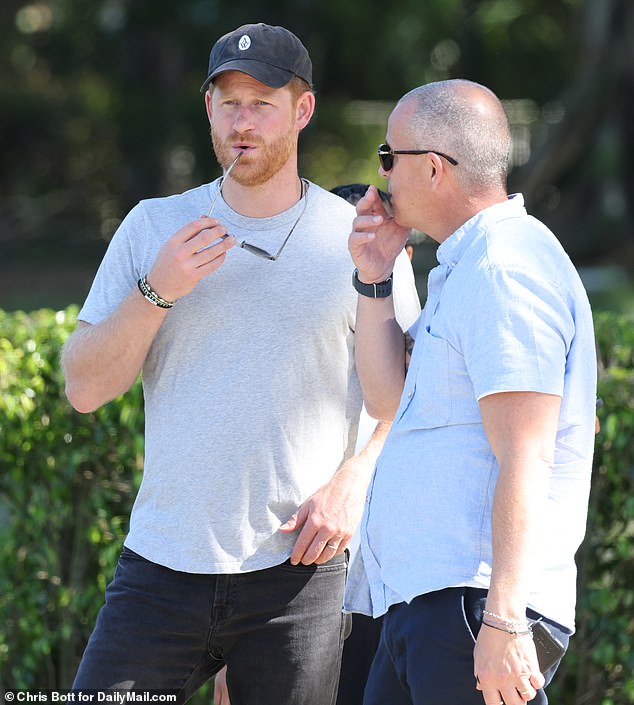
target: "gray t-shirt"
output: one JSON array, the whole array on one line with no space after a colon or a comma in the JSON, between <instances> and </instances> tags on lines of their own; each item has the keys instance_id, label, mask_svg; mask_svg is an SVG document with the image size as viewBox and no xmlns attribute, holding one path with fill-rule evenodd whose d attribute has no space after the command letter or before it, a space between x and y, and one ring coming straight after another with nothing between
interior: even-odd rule
<instances>
[{"instance_id":1,"label":"gray t-shirt","mask_svg":"<svg viewBox=\"0 0 634 705\"><path fill-rule=\"evenodd\" d=\"M278 261L267 261L237 247L228 252L225 263L173 306L155 337L142 371L146 419L144 477L133 508L126 546L148 559L176 570L195 573L232 573L258 570L282 563L289 557L296 535L283 535L277 530L309 495L327 482L354 447L362 398L354 366L353 347L357 295L351 285L352 264L346 245L355 209L342 199L311 183L306 194L306 209ZM152 266L161 245L180 228L206 211L218 187L218 180L172 197L143 201L129 213L110 244L79 318L94 325L109 316ZM239 215L219 197L213 212L235 237L275 253L304 207L303 201L276 217L255 219ZM410 267L402 287L416 317L417 299Z\"/></svg>"}]
</instances>

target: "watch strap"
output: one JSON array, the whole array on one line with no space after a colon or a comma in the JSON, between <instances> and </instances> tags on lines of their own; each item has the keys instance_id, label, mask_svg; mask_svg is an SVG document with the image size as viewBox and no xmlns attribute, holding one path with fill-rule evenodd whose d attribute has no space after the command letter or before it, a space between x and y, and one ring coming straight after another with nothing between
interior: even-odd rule
<instances>
[{"instance_id":1,"label":"watch strap","mask_svg":"<svg viewBox=\"0 0 634 705\"><path fill-rule=\"evenodd\" d=\"M392 294L393 275L392 274L384 281L376 283L367 284L359 280L358 275L358 271L355 267L352 277L353 286L358 293L364 296L372 298L386 298Z\"/></svg>"}]
</instances>

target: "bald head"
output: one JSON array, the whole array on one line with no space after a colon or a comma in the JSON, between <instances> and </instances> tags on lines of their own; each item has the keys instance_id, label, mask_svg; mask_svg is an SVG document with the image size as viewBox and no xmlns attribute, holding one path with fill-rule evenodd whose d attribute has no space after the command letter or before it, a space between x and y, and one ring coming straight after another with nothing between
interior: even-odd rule
<instances>
[{"instance_id":1,"label":"bald head","mask_svg":"<svg viewBox=\"0 0 634 705\"><path fill-rule=\"evenodd\" d=\"M454 157L459 163L455 173L456 179L465 189L480 194L501 191L506 192L506 180L510 147L510 131L507 117L500 101L490 89L468 80L456 79L426 84L415 89L400 98L399 105L411 102L413 108L408 127L408 131L414 148L439 150Z\"/></svg>"}]
</instances>

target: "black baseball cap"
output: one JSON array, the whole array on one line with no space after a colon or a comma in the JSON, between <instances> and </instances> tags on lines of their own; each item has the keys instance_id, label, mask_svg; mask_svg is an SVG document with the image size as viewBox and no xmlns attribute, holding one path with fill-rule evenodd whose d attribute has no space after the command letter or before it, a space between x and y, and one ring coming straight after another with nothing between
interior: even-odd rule
<instances>
[{"instance_id":1,"label":"black baseball cap","mask_svg":"<svg viewBox=\"0 0 634 705\"><path fill-rule=\"evenodd\" d=\"M294 76L298 76L312 86L312 64L306 49L300 40L291 32L283 27L259 23L244 25L218 39L211 50L207 78L201 87L201 92L207 90L210 82L221 73L233 70L242 72L273 88L280 88L286 85Z\"/></svg>"}]
</instances>

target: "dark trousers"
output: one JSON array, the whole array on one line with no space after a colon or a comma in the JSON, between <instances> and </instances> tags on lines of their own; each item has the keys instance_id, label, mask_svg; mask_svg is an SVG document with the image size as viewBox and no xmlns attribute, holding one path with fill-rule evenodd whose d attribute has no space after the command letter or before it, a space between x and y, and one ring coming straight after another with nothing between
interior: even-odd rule
<instances>
[{"instance_id":1,"label":"dark trousers","mask_svg":"<svg viewBox=\"0 0 634 705\"><path fill-rule=\"evenodd\" d=\"M124 549L75 679L73 690L157 690L175 692L181 704L224 665L228 664L228 687L232 705L332 705L336 695L345 621L341 610L346 572L346 556L338 556L322 566L293 566L288 562L265 570L233 575L202 575L177 572L148 561L128 549Z\"/></svg>"},{"instance_id":2,"label":"dark trousers","mask_svg":"<svg viewBox=\"0 0 634 705\"><path fill-rule=\"evenodd\" d=\"M449 588L418 597L409 604L401 603L393 606L384 617L380 642L365 690L364 705L484 705L484 699L481 691L476 690L473 665L473 650L480 625L487 591L471 588ZM544 619L556 637L567 647L569 635L564 628L549 620ZM547 705L548 701L544 690L540 689L530 705ZM557 663L544 674L548 685L556 670ZM530 619L541 619L540 615L529 610L527 614Z\"/></svg>"},{"instance_id":3,"label":"dark trousers","mask_svg":"<svg viewBox=\"0 0 634 705\"><path fill-rule=\"evenodd\" d=\"M356 613L351 615L352 619L352 630L344 643L338 692L336 705L362 705L364 692L371 666L379 644L383 617L375 619L368 616Z\"/></svg>"}]
</instances>

